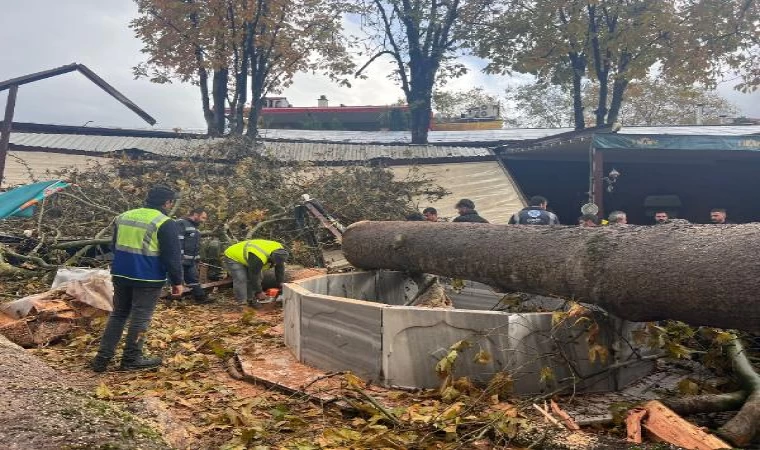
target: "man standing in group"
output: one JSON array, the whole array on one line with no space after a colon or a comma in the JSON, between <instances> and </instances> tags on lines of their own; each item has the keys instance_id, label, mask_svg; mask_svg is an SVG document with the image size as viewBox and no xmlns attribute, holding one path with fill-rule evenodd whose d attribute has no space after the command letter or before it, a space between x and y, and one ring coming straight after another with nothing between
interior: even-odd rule
<instances>
[{"instance_id":1,"label":"man standing in group","mask_svg":"<svg viewBox=\"0 0 760 450\"><path fill-rule=\"evenodd\" d=\"M475 209L475 205L473 201L469 199L461 199L456 203L455 208L458 212L459 216L453 219L453 222L487 223L489 223L486 219L480 216Z\"/></svg>"},{"instance_id":2,"label":"man standing in group","mask_svg":"<svg viewBox=\"0 0 760 450\"><path fill-rule=\"evenodd\" d=\"M277 288L281 288L284 279L285 263L289 259L289 254L280 242L260 239L242 241L227 248L224 253L225 257L225 264L233 280L233 289L235 297L239 303L248 302L249 306L256 308L260 307L259 301L266 298L262 288L262 275L264 269L274 268Z\"/></svg>"},{"instance_id":3,"label":"man standing in group","mask_svg":"<svg viewBox=\"0 0 760 450\"><path fill-rule=\"evenodd\" d=\"M188 216L177 221L179 229L179 237L181 244L183 276L185 285L190 288L195 302L201 304L210 302L200 284L199 278L198 263L200 259L200 234L198 227L207 220L208 215L204 207L199 207L190 211Z\"/></svg>"},{"instance_id":4,"label":"man standing in group","mask_svg":"<svg viewBox=\"0 0 760 450\"><path fill-rule=\"evenodd\" d=\"M719 208L715 208L711 210L710 215L711 222L714 224L730 224L733 222L727 221L727 214L725 209Z\"/></svg>"},{"instance_id":5,"label":"man standing in group","mask_svg":"<svg viewBox=\"0 0 760 450\"><path fill-rule=\"evenodd\" d=\"M168 271L172 295L177 296L182 293L182 278L181 255L176 222L166 215L174 205L175 193L168 187L159 185L152 188L147 195L144 207L125 212L116 218L112 243L114 255L111 271L114 287L113 308L102 336L98 352L91 364L92 371L104 372L113 356L126 324L129 320L121 364L122 370L132 370L152 368L161 365L162 361L159 357L147 357L143 355L143 345L162 287L166 283Z\"/></svg>"},{"instance_id":6,"label":"man standing in group","mask_svg":"<svg viewBox=\"0 0 760 450\"><path fill-rule=\"evenodd\" d=\"M560 223L557 215L552 212L545 210L548 205L548 200L544 197L536 195L530 198L528 207L524 208L513 215L510 219L509 224L530 225L559 225Z\"/></svg>"},{"instance_id":7,"label":"man standing in group","mask_svg":"<svg viewBox=\"0 0 760 450\"><path fill-rule=\"evenodd\" d=\"M434 222L438 222L439 221L438 214L436 208L431 207L427 207L421 212L424 216L426 221Z\"/></svg>"},{"instance_id":8,"label":"man standing in group","mask_svg":"<svg viewBox=\"0 0 760 450\"><path fill-rule=\"evenodd\" d=\"M620 225L627 224L627 214L623 211L616 210L610 213L608 220L610 225Z\"/></svg>"},{"instance_id":9,"label":"man standing in group","mask_svg":"<svg viewBox=\"0 0 760 450\"><path fill-rule=\"evenodd\" d=\"M668 223L670 220L669 215L667 211L656 211L654 216L656 225L657 224L661 224Z\"/></svg>"}]
</instances>

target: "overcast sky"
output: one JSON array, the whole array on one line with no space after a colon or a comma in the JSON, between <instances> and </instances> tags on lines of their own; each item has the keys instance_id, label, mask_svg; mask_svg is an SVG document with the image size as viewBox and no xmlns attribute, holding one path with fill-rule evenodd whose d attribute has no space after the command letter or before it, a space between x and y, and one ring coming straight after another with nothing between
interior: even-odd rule
<instances>
[{"instance_id":1,"label":"overcast sky","mask_svg":"<svg viewBox=\"0 0 760 450\"><path fill-rule=\"evenodd\" d=\"M199 88L186 84L157 85L144 80L133 80L131 68L143 60L140 42L128 27L128 23L136 14L136 5L130 0L3 0L0 18L0 80L6 79L75 62L85 64L157 119L156 129L202 130L205 126L200 109ZM76 72L20 87L14 121L82 125L89 121L91 126L113 126L125 128L147 128L148 124ZM338 87L322 76L307 74L298 75L294 84L283 93L295 106L316 106L316 99L322 94L326 94L332 104L360 105L392 103L403 96L400 88L385 77L391 67L386 63L377 63L367 72L369 79L356 81L351 89ZM480 85L493 94L501 94L506 86L521 82L503 77L487 76L479 72L483 64L475 59L467 59L472 71L467 75L448 84L448 89L466 89ZM721 93L739 106L743 114L752 117L760 117L760 93L746 95L735 93L727 82L720 87ZM0 94L0 112L4 109L6 93Z\"/></svg>"}]
</instances>

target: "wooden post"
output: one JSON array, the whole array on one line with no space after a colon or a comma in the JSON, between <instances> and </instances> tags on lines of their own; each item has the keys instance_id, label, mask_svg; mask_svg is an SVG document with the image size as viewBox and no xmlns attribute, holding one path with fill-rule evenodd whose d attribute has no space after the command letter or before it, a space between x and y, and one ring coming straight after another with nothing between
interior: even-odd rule
<instances>
[{"instance_id":1,"label":"wooden post","mask_svg":"<svg viewBox=\"0 0 760 450\"><path fill-rule=\"evenodd\" d=\"M598 214L600 218L604 216L603 200L604 194L603 177L604 179L603 170L603 164L604 164L602 152L592 147L592 197L593 203L597 205L599 210Z\"/></svg>"},{"instance_id":2,"label":"wooden post","mask_svg":"<svg viewBox=\"0 0 760 450\"><path fill-rule=\"evenodd\" d=\"M4 173L8 150L12 122L15 108L15 104L18 90L18 85L12 85L9 89L6 105L5 113L2 125L0 129L0 187L2 187Z\"/></svg>"}]
</instances>

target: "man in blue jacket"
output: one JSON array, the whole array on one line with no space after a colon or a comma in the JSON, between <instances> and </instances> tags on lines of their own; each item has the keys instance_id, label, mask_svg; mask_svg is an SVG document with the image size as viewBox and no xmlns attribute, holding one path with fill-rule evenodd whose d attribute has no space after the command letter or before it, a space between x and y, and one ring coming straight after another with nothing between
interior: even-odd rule
<instances>
[{"instance_id":1,"label":"man in blue jacket","mask_svg":"<svg viewBox=\"0 0 760 450\"><path fill-rule=\"evenodd\" d=\"M102 336L98 353L91 363L92 371L104 372L113 356L124 329L129 321L121 363L121 370L136 370L158 367L163 359L143 356L143 344L162 288L167 280L167 272L172 286L172 296L181 295L183 278L177 223L166 215L175 203L175 193L166 186L159 185L152 188L147 195L144 207L125 212L116 219L112 244L114 255L111 272L114 286L113 308Z\"/></svg>"}]
</instances>

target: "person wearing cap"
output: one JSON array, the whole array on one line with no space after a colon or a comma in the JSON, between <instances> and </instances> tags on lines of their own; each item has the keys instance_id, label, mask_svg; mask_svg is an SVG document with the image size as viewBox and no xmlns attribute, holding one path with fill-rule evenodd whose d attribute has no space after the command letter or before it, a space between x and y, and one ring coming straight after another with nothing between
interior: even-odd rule
<instances>
[{"instance_id":1,"label":"person wearing cap","mask_svg":"<svg viewBox=\"0 0 760 450\"><path fill-rule=\"evenodd\" d=\"M559 225L560 223L557 215L552 212L546 210L549 201L544 197L536 195L530 198L528 203L530 204L516 213L510 218L509 224L528 225Z\"/></svg>"},{"instance_id":2,"label":"person wearing cap","mask_svg":"<svg viewBox=\"0 0 760 450\"><path fill-rule=\"evenodd\" d=\"M455 208L458 212L459 216L453 219L453 222L485 223L489 223L486 219L480 216L475 209L475 205L473 201L469 199L461 199L456 203Z\"/></svg>"},{"instance_id":3,"label":"person wearing cap","mask_svg":"<svg viewBox=\"0 0 760 450\"><path fill-rule=\"evenodd\" d=\"M277 287L280 288L284 280L284 267L290 255L280 242L261 239L253 239L236 243L226 249L224 253L225 257L224 263L233 280L233 289L235 297L240 303L247 302L251 307L258 308L262 305L258 302L267 298L262 288L262 276L263 270L274 268Z\"/></svg>"},{"instance_id":4,"label":"person wearing cap","mask_svg":"<svg viewBox=\"0 0 760 450\"><path fill-rule=\"evenodd\" d=\"M116 218L113 231L112 246L114 254L111 271L114 289L113 307L101 339L98 353L91 362L91 369L96 372L104 372L113 356L128 321L127 332L121 362L121 370L136 370L158 367L163 361L158 357L146 357L143 353L145 338L161 291L167 280L167 273L170 282L172 296L179 296L182 292L183 277L177 224L167 216L175 201L175 193L166 186L159 185L152 188L147 195L144 207L127 211Z\"/></svg>"},{"instance_id":5,"label":"person wearing cap","mask_svg":"<svg viewBox=\"0 0 760 450\"><path fill-rule=\"evenodd\" d=\"M177 220L179 231L179 239L181 243L182 262L184 281L185 285L191 290L194 301L199 304L212 303L201 286L199 278L198 263L200 260L200 234L198 227L207 220L208 215L204 207L195 207L186 217Z\"/></svg>"}]
</instances>

